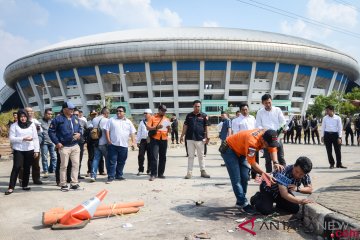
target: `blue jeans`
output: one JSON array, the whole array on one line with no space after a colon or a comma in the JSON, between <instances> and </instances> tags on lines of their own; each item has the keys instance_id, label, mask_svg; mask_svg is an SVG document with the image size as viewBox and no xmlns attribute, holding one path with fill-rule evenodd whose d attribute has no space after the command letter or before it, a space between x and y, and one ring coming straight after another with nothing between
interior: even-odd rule
<instances>
[{"instance_id":1,"label":"blue jeans","mask_svg":"<svg viewBox=\"0 0 360 240\"><path fill-rule=\"evenodd\" d=\"M113 145L109 145L108 148L108 157L106 160L106 165L108 173L108 180L114 180L115 178L119 178L123 176L123 171L127 157L128 153L128 148L126 147L117 146Z\"/></svg>"},{"instance_id":2,"label":"blue jeans","mask_svg":"<svg viewBox=\"0 0 360 240\"><path fill-rule=\"evenodd\" d=\"M101 160L104 156L106 160L108 156L107 145L100 145L94 148L94 157L92 163L91 177L96 179L100 160ZM107 160L104 161L107 162Z\"/></svg>"},{"instance_id":3,"label":"blue jeans","mask_svg":"<svg viewBox=\"0 0 360 240\"><path fill-rule=\"evenodd\" d=\"M246 195L247 189L250 169L247 164L246 156L237 156L233 150L229 148L225 153L221 154L222 158L223 158L230 178L233 190L237 200L236 204L243 207L249 204L247 200Z\"/></svg>"},{"instance_id":4,"label":"blue jeans","mask_svg":"<svg viewBox=\"0 0 360 240\"><path fill-rule=\"evenodd\" d=\"M47 144L43 144L39 147L41 147L41 154L43 171L46 172L54 172L56 168L57 159L55 149L55 145L51 143ZM48 151L50 154L50 167L48 164Z\"/></svg>"}]
</instances>

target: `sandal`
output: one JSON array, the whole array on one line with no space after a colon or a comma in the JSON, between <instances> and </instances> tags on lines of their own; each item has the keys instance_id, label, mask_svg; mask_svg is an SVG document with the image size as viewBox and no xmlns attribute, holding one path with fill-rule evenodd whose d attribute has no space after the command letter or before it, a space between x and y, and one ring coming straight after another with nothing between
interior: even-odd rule
<instances>
[{"instance_id":1,"label":"sandal","mask_svg":"<svg viewBox=\"0 0 360 240\"><path fill-rule=\"evenodd\" d=\"M5 195L9 195L13 193L14 190L12 189L8 189L5 193Z\"/></svg>"},{"instance_id":2,"label":"sandal","mask_svg":"<svg viewBox=\"0 0 360 240\"><path fill-rule=\"evenodd\" d=\"M31 187L23 187L22 189L25 191L27 191L31 190Z\"/></svg>"}]
</instances>

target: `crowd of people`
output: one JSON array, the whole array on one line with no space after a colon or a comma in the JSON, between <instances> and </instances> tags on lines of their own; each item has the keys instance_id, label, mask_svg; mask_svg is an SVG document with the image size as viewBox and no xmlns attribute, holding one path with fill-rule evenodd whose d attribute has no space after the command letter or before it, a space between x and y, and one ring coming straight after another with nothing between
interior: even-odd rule
<instances>
[{"instance_id":1,"label":"crowd of people","mask_svg":"<svg viewBox=\"0 0 360 240\"><path fill-rule=\"evenodd\" d=\"M65 102L60 113L53 117L52 109L46 109L40 121L34 118L34 111L28 107L14 114L14 121L10 126L9 136L14 158L7 195L11 194L14 190L18 179L23 190L30 191L29 182L31 169L33 184L42 184L40 177L40 155L42 164L43 178L47 178L50 174L55 173L57 184L63 192L79 189L79 179L85 179L80 173L85 143L88 151L87 176L90 182L96 182L98 174L107 175L107 184L111 184L114 180L125 181L124 169L128 155L128 149L138 147L138 176L145 174L149 175L149 181L165 178L168 143L168 135L171 134L171 144L181 144L185 142L188 160L185 179L191 179L193 175L195 156L199 162L200 178L210 178L210 174L206 171L205 150L210 140L209 129L210 124L208 116L201 111L201 101L197 100L193 102L193 111L187 114L179 137L179 122L175 114L167 117L167 107L162 104L157 108L157 113L153 114L152 109L145 109L137 130L131 120L126 117L126 108L122 106L117 107L115 116L110 118L110 110L105 107L99 112L91 111L89 121L84 117L82 111L78 109L70 102ZM300 204L306 204L311 201L295 197L293 192L308 194L312 193L311 180L308 174L312 168L311 159L299 156L294 165L286 165L283 143L301 143L301 133L304 132L304 144L310 144L310 134L314 144L325 144L331 169L335 167L335 161L332 155L332 146L336 153L336 168L347 168L342 164L341 157L342 131L346 131L346 145L350 135L353 146L352 119L348 115L343 124L341 118L335 114L333 106L326 106L326 115L322 120L322 126L319 134L319 120L315 117L306 116L302 119L298 116L287 119L280 108L273 106L271 95L266 94L261 97L263 107L257 111L256 117L250 115L249 104L243 103L233 120L224 112L220 113L222 121L219 127L219 136L221 143L219 150L230 179L238 208L249 215L257 212L268 214L272 212L273 202L280 208L293 213L297 212ZM253 178L263 176L259 191L248 201L246 196L249 176ZM265 171L259 166L259 152L263 152L265 160ZM355 133L359 136L360 122L358 118L355 122ZM284 133L283 142L279 139Z\"/></svg>"}]
</instances>

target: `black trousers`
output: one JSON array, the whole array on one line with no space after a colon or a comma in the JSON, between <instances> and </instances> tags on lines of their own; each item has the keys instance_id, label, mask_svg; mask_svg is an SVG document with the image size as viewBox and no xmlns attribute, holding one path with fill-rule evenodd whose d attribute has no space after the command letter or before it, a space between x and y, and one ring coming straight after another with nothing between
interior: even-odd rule
<instances>
[{"instance_id":1,"label":"black trousers","mask_svg":"<svg viewBox=\"0 0 360 240\"><path fill-rule=\"evenodd\" d=\"M333 145L334 149L336 157L336 166L340 166L341 164L341 146L338 142L339 137L337 132L325 132L324 137L324 141L326 148L329 164L334 167L335 163L332 153L332 147Z\"/></svg>"},{"instance_id":2,"label":"black trousers","mask_svg":"<svg viewBox=\"0 0 360 240\"><path fill-rule=\"evenodd\" d=\"M32 165L31 164L32 172L32 178L33 182L37 182L40 181L40 153L39 156L37 158L33 158ZM19 179L23 180L23 168L21 168L19 172Z\"/></svg>"},{"instance_id":3,"label":"black trousers","mask_svg":"<svg viewBox=\"0 0 360 240\"><path fill-rule=\"evenodd\" d=\"M149 173L150 169L151 153L150 148L150 144L149 142L148 144L146 139L141 139L140 143L139 144L138 162L138 171L140 172L144 172L145 152L147 155L147 173Z\"/></svg>"},{"instance_id":4,"label":"black trousers","mask_svg":"<svg viewBox=\"0 0 360 240\"><path fill-rule=\"evenodd\" d=\"M21 169L22 169L22 187L27 187L29 182L30 173L30 169L33 164L34 158L34 152L33 150L29 151L22 151L14 150L13 153L13 167L11 172L9 185L9 189L14 189L16 185L17 178Z\"/></svg>"},{"instance_id":5,"label":"black trousers","mask_svg":"<svg viewBox=\"0 0 360 240\"><path fill-rule=\"evenodd\" d=\"M150 145L151 152L150 171L151 176L163 176L165 171L166 161L167 144L167 140L158 140L151 138Z\"/></svg>"},{"instance_id":6,"label":"black trousers","mask_svg":"<svg viewBox=\"0 0 360 240\"><path fill-rule=\"evenodd\" d=\"M56 183L59 184L60 182L60 170L61 160L59 152L57 148L56 147L56 152L57 160L55 172ZM70 158L69 160L66 173L67 178L67 182L70 183L71 181L71 172L72 164Z\"/></svg>"},{"instance_id":7,"label":"black trousers","mask_svg":"<svg viewBox=\"0 0 360 240\"><path fill-rule=\"evenodd\" d=\"M287 136L287 143L289 143L289 138L291 138L291 143L294 143L294 129L292 128L291 130L287 131L286 138Z\"/></svg>"},{"instance_id":8,"label":"black trousers","mask_svg":"<svg viewBox=\"0 0 360 240\"><path fill-rule=\"evenodd\" d=\"M272 172L272 163L271 159L270 154L267 149L264 149L265 165L267 174ZM277 148L277 152L278 160L279 164L286 166L286 162L284 158L284 154L283 145L280 141L279 143L281 145Z\"/></svg>"},{"instance_id":9,"label":"black trousers","mask_svg":"<svg viewBox=\"0 0 360 240\"><path fill-rule=\"evenodd\" d=\"M276 207L289 213L294 214L298 212L299 210L299 205L286 200L285 199L281 197L280 193L274 198L273 194L274 193L265 191L261 184L260 188L260 192L254 201L255 206L258 212L259 211L261 214L266 215L271 214L274 212L273 203L276 203ZM293 195L291 192L289 194Z\"/></svg>"},{"instance_id":10,"label":"black trousers","mask_svg":"<svg viewBox=\"0 0 360 240\"><path fill-rule=\"evenodd\" d=\"M313 144L317 144L315 142L315 135L316 135L318 143L319 144L320 144L319 133L317 128L316 130L314 130L311 132L312 136L312 137Z\"/></svg>"},{"instance_id":11,"label":"black trousers","mask_svg":"<svg viewBox=\"0 0 360 240\"><path fill-rule=\"evenodd\" d=\"M304 141L306 145L306 143L310 144L310 129L306 130L304 130Z\"/></svg>"},{"instance_id":12,"label":"black trousers","mask_svg":"<svg viewBox=\"0 0 360 240\"><path fill-rule=\"evenodd\" d=\"M352 129L351 128L347 128L345 131L345 137L346 145L348 145L348 138L350 134L351 139L351 143L353 146L354 142L354 133Z\"/></svg>"},{"instance_id":13,"label":"black trousers","mask_svg":"<svg viewBox=\"0 0 360 240\"><path fill-rule=\"evenodd\" d=\"M177 129L173 129L171 132L171 139L173 144L175 139L177 144L179 142L178 139L178 130Z\"/></svg>"},{"instance_id":14,"label":"black trousers","mask_svg":"<svg viewBox=\"0 0 360 240\"><path fill-rule=\"evenodd\" d=\"M301 127L300 129L296 129L295 144L297 141L298 140L299 140L298 143L301 144Z\"/></svg>"}]
</instances>

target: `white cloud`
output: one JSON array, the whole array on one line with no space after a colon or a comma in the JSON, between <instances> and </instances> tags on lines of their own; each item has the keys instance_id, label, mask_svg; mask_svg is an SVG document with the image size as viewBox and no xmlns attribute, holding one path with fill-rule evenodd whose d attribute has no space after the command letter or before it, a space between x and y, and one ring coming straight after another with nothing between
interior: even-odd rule
<instances>
[{"instance_id":1,"label":"white cloud","mask_svg":"<svg viewBox=\"0 0 360 240\"><path fill-rule=\"evenodd\" d=\"M149 0L80 0L64 0L70 3L77 7L83 7L86 9L94 11L99 11L107 15L112 17L118 21L122 26L129 27L159 27L164 26L177 27L181 25L182 20L179 15L175 12L167 8L160 10L154 9L151 5L151 1Z\"/></svg>"},{"instance_id":2,"label":"white cloud","mask_svg":"<svg viewBox=\"0 0 360 240\"><path fill-rule=\"evenodd\" d=\"M4 71L7 65L18 58L30 53L38 48L43 47L49 44L47 41L41 40L31 41L21 36L10 33L8 29L18 28L19 26L24 27L43 26L47 24L49 14L47 10L42 7L38 3L31 0L0 0L0 72L0 87L4 86L3 75Z\"/></svg>"},{"instance_id":3,"label":"white cloud","mask_svg":"<svg viewBox=\"0 0 360 240\"><path fill-rule=\"evenodd\" d=\"M204 21L202 26L205 27L219 27L219 24L217 22L213 21Z\"/></svg>"},{"instance_id":4,"label":"white cloud","mask_svg":"<svg viewBox=\"0 0 360 240\"><path fill-rule=\"evenodd\" d=\"M34 25L43 26L47 24L49 15L48 11L44 8L38 3L31 0L0 0L0 22L2 22L0 26L9 26L13 24L30 25Z\"/></svg>"},{"instance_id":5,"label":"white cloud","mask_svg":"<svg viewBox=\"0 0 360 240\"><path fill-rule=\"evenodd\" d=\"M357 22L357 12L353 7L331 2L327 0L308 0L307 6L306 17L331 26L341 27L347 29L356 26ZM303 20L299 19L294 22L282 21L281 24L281 31L286 34L300 37L305 38L316 41L325 41L330 35L334 33L332 29L320 26L306 22Z\"/></svg>"},{"instance_id":6,"label":"white cloud","mask_svg":"<svg viewBox=\"0 0 360 240\"><path fill-rule=\"evenodd\" d=\"M46 41L41 40L37 41L30 41L20 36L16 36L10 33L0 29L0 55L2 56L0 59L0 89L6 83L2 80L3 74L7 65L13 61L30 53L33 51L50 44Z\"/></svg>"},{"instance_id":7,"label":"white cloud","mask_svg":"<svg viewBox=\"0 0 360 240\"><path fill-rule=\"evenodd\" d=\"M281 29L282 33L308 39L310 40L314 40L314 38L321 39L323 39L329 36L332 32L330 29L325 29L321 28L321 29L311 26L302 20L297 20L297 21L293 23L289 23L288 21L282 21L281 24Z\"/></svg>"},{"instance_id":8,"label":"white cloud","mask_svg":"<svg viewBox=\"0 0 360 240\"><path fill-rule=\"evenodd\" d=\"M309 0L307 7L307 14L310 18L324 23L340 25L344 27L355 27L357 23L357 16L358 14L356 9L350 6L333 2L329 2L326 0Z\"/></svg>"}]
</instances>

